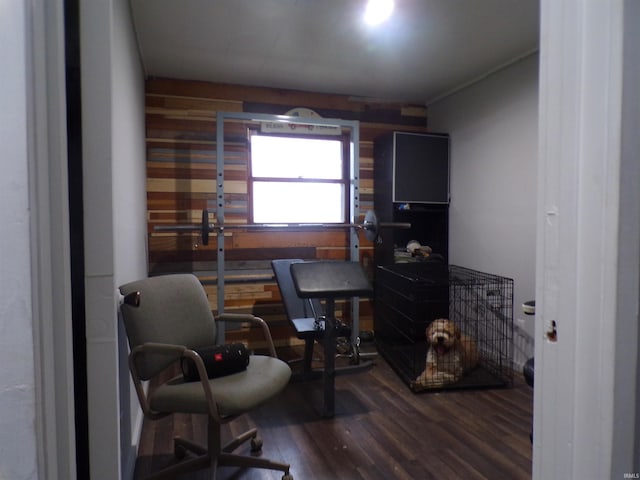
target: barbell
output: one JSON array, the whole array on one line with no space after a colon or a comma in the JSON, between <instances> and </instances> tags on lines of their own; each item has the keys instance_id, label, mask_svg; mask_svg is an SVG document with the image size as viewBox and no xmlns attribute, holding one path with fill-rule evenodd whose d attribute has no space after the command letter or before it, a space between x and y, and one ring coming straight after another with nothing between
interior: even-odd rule
<instances>
[{"instance_id":1,"label":"barbell","mask_svg":"<svg viewBox=\"0 0 640 480\"><path fill-rule=\"evenodd\" d=\"M226 230L239 229L237 230L258 229L338 229L353 229L363 230L367 239L372 242L376 241L380 233L380 229L384 228L411 229L411 223L395 222L391 223L378 221L377 216L373 210L367 212L362 224L355 223L293 224L231 224L229 225L209 223L209 211L205 208L202 212L202 219L200 224L182 225L161 225L155 226L154 230L159 231L175 231L179 232L192 231L200 231L203 245L208 245L209 241L209 233L214 232L222 233Z\"/></svg>"}]
</instances>

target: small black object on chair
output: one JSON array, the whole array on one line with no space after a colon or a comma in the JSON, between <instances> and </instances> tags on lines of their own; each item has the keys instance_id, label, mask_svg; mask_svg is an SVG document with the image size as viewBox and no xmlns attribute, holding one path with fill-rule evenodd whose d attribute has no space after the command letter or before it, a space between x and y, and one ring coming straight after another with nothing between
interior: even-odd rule
<instances>
[{"instance_id":1,"label":"small black object on chair","mask_svg":"<svg viewBox=\"0 0 640 480\"><path fill-rule=\"evenodd\" d=\"M289 382L291 370L287 364L276 358L274 346L267 324L261 319L252 315L234 314L221 314L216 321L249 323L262 329L269 349L269 355L248 355L248 364L241 351L228 353L239 358L230 369L228 364L221 370L209 375L199 351L205 356L209 350L203 347L216 345L216 324L205 291L196 276L189 274L175 274L148 278L122 285L119 289L125 299L120 307L130 348L129 365L132 378L145 417L154 420L176 413L205 414L208 419L208 444L206 448L181 438L174 438L175 456L181 460L188 450L197 457L176 463L152 475L147 479L173 479L184 473L209 467L209 478L215 479L217 466L230 466L279 470L283 472L282 480L291 480L290 465L252 456L242 456L230 453L249 440L254 454L261 452L262 442L254 428L223 445L221 441L221 424L226 423L258 407L278 394ZM178 369L185 358L197 377L196 381L188 381L181 374L146 391L142 383L164 373L169 367Z\"/></svg>"}]
</instances>

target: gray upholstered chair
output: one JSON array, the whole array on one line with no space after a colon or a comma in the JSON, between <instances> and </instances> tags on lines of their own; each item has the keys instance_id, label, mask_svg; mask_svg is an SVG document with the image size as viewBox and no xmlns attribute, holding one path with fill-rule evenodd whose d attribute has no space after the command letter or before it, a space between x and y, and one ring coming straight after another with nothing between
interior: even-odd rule
<instances>
[{"instance_id":1,"label":"gray upholstered chair","mask_svg":"<svg viewBox=\"0 0 640 480\"><path fill-rule=\"evenodd\" d=\"M263 468L283 471L283 480L292 480L288 465L253 456L233 455L231 451L250 439L253 454L260 453L262 443L254 428L223 446L221 442L221 425L259 406L279 393L289 381L292 372L286 363L276 358L273 342L266 324L262 319L250 315L234 314L223 314L216 321L247 322L258 325L263 329L271 355L251 355L247 369L227 376L209 379L202 358L193 350L216 343L216 324L204 289L197 278L190 274L177 274L149 278L129 283L119 287L124 299L121 309L131 352L129 358L130 371L143 412L147 418L156 419L175 413L208 414L208 448L203 447L178 437L173 440L177 458L184 457L187 452L196 453L196 457L172 465L148 478L174 478L181 473L209 467L211 480L215 479L217 466L237 466L243 468ZM188 382L180 375L162 383L146 393L142 382L151 379L184 358L189 358L195 362L201 380Z\"/></svg>"}]
</instances>

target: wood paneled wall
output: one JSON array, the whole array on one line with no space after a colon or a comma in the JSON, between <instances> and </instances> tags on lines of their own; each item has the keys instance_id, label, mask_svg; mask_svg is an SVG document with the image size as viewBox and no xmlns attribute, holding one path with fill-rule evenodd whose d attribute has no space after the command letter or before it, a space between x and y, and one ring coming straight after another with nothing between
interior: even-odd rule
<instances>
[{"instance_id":1,"label":"wood paneled wall","mask_svg":"<svg viewBox=\"0 0 640 480\"><path fill-rule=\"evenodd\" d=\"M213 310L217 308L216 289L216 237L212 233L209 245L203 245L199 233L156 231L156 225L199 224L203 208L215 213L216 199L216 115L218 111L283 114L296 107L310 108L323 117L360 121L360 223L368 210L373 209L373 142L377 136L392 131L426 132L426 109L418 105L379 103L345 96L179 80L154 78L146 81L146 117L148 240L149 270L150 275L174 272L194 272L205 285ZM349 238L347 230L288 231L233 230L225 231L225 311L257 314L268 321L277 344L296 343L283 311L278 289L271 272L270 261L275 258L349 259ZM248 122L225 121L225 223L246 224L248 216ZM373 245L360 235L360 261L369 273L373 274ZM372 301L362 300L360 310L360 330L373 330ZM228 339L245 338L247 331L227 332ZM339 316L348 317L349 306L341 302Z\"/></svg>"}]
</instances>

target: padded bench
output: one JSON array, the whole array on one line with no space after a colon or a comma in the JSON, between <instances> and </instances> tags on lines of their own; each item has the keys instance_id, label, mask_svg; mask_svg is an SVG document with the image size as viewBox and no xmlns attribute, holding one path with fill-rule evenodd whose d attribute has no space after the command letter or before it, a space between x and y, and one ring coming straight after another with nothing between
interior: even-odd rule
<instances>
[{"instance_id":1,"label":"padded bench","mask_svg":"<svg viewBox=\"0 0 640 480\"><path fill-rule=\"evenodd\" d=\"M335 299L369 296L373 295L373 290L361 266L355 262L323 261L313 261L311 262L295 262L290 265L291 274L297 295L301 298L312 299L324 299L325 305L324 328L322 338L322 342L324 349L324 368L323 372L324 392L324 402L323 417L333 417L335 412L335 378L337 371L335 367L336 340L341 333L341 325L335 317ZM362 369L363 365L358 365L358 370Z\"/></svg>"}]
</instances>

